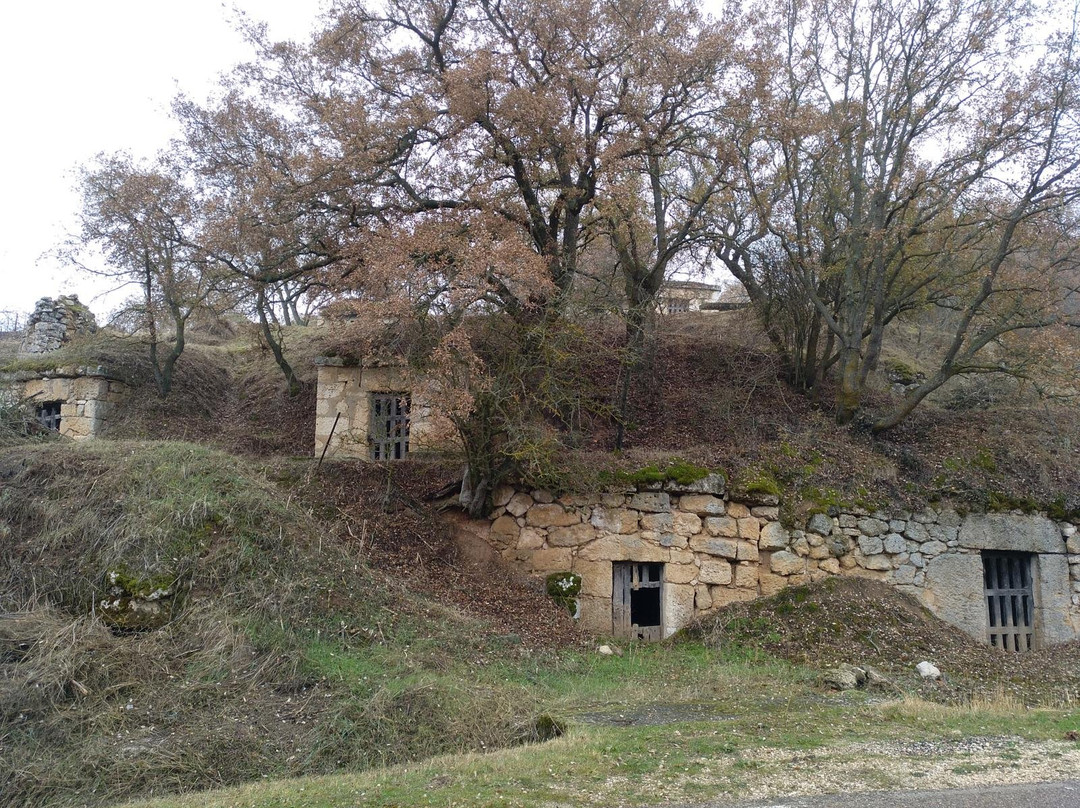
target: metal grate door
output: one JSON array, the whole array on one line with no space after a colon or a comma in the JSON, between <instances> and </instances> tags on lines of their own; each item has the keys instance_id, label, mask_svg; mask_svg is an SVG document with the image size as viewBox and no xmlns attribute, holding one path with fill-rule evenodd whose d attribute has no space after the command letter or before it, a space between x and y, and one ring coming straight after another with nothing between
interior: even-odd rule
<instances>
[{"instance_id":1,"label":"metal grate door","mask_svg":"<svg viewBox=\"0 0 1080 808\"><path fill-rule=\"evenodd\" d=\"M1034 611L1031 566L1032 554L1009 552L983 552L984 584L988 614L988 637L990 644L1008 651L1025 652L1033 648L1034 626Z\"/></svg>"},{"instance_id":2,"label":"metal grate door","mask_svg":"<svg viewBox=\"0 0 1080 808\"><path fill-rule=\"evenodd\" d=\"M613 566L613 631L618 636L651 641L663 639L662 620L662 597L663 563L615 562Z\"/></svg>"},{"instance_id":3,"label":"metal grate door","mask_svg":"<svg viewBox=\"0 0 1080 808\"><path fill-rule=\"evenodd\" d=\"M372 394L371 409L371 450L373 459L378 460L401 459L409 452L409 443L410 398L408 394L395 393L385 394Z\"/></svg>"},{"instance_id":4,"label":"metal grate door","mask_svg":"<svg viewBox=\"0 0 1080 808\"><path fill-rule=\"evenodd\" d=\"M36 418L39 424L47 429L55 431L60 431L62 401L51 401L40 404L36 409Z\"/></svg>"}]
</instances>

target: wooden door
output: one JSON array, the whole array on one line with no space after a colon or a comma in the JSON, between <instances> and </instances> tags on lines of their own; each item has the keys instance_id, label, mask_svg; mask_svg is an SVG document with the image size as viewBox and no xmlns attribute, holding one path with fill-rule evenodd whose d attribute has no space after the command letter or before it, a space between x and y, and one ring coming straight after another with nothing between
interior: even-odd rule
<instances>
[{"instance_id":1,"label":"wooden door","mask_svg":"<svg viewBox=\"0 0 1080 808\"><path fill-rule=\"evenodd\" d=\"M662 605L663 583L663 564L635 562L613 562L613 601L612 605L613 631L616 636L652 641L663 639Z\"/></svg>"}]
</instances>

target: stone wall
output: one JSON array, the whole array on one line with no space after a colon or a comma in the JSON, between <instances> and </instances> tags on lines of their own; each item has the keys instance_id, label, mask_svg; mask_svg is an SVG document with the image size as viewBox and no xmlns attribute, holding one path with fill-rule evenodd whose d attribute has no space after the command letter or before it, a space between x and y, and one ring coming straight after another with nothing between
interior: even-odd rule
<instances>
[{"instance_id":1,"label":"stone wall","mask_svg":"<svg viewBox=\"0 0 1080 808\"><path fill-rule=\"evenodd\" d=\"M0 386L4 391L3 397L9 405L17 404L25 407L32 413L43 403L60 401L60 434L76 439L99 436L105 433L116 406L124 401L129 392L126 385L101 373L79 368L65 369L49 374L31 374L27 373L9 374L0 381Z\"/></svg>"},{"instance_id":2,"label":"stone wall","mask_svg":"<svg viewBox=\"0 0 1080 808\"><path fill-rule=\"evenodd\" d=\"M318 367L314 456L321 456L325 448L327 457L348 458L366 458L370 456L369 442L371 397L373 393L401 392L411 394L410 428L410 452L434 448L445 439L431 417L431 407L413 389L413 382L406 368L398 366L364 366L346 363L338 359L323 359Z\"/></svg>"},{"instance_id":3,"label":"stone wall","mask_svg":"<svg viewBox=\"0 0 1080 808\"><path fill-rule=\"evenodd\" d=\"M581 576L580 619L586 630L612 633L613 561L664 562L663 631L668 636L694 618L730 603L774 594L785 587L817 581L832 576L860 576L884 581L916 597L934 613L984 642L988 633L983 588L981 550L1013 550L1037 554L1033 565L1037 642L1044 645L1080 638L1080 542L1075 525L1023 514L977 514L964 517L949 508L887 514L858 511L813 515L799 530L783 525L775 497L752 502L737 501L725 494L722 478L712 477L688 487L669 483L664 490L615 492L592 497L554 497L545 491L498 490L488 538L504 558L535 573L572 572Z\"/></svg>"},{"instance_id":4,"label":"stone wall","mask_svg":"<svg viewBox=\"0 0 1080 808\"><path fill-rule=\"evenodd\" d=\"M95 333L97 329L96 321L91 311L79 302L76 295L55 298L42 298L36 305L35 310L30 317L20 348L21 354L38 354L58 350L77 336Z\"/></svg>"}]
</instances>

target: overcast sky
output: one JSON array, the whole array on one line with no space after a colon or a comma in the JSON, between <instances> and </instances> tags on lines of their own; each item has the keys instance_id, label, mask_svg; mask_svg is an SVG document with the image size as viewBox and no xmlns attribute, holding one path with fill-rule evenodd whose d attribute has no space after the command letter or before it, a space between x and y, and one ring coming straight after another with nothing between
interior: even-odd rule
<instances>
[{"instance_id":1,"label":"overcast sky","mask_svg":"<svg viewBox=\"0 0 1080 808\"><path fill-rule=\"evenodd\" d=\"M160 0L33 0L7 3L0 15L0 101L4 111L0 134L0 312L29 312L39 297L75 292L100 318L116 305L116 298L100 298L101 283L73 272L48 254L74 229L79 197L73 191L75 167L102 151L128 150L138 156L150 156L167 144L174 131L167 110L178 89L200 99L212 91L218 74L252 55L234 27L235 7L268 24L274 38L304 39L313 26L321 0L188 0L167 3Z\"/></svg>"}]
</instances>

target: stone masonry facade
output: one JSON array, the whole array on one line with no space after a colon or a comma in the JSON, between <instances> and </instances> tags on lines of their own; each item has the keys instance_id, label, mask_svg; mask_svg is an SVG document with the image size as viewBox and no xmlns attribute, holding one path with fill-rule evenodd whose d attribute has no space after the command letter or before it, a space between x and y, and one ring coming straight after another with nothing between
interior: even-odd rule
<instances>
[{"instance_id":1,"label":"stone masonry facade","mask_svg":"<svg viewBox=\"0 0 1080 808\"><path fill-rule=\"evenodd\" d=\"M320 360L317 369L315 440L314 455L319 458L326 450L326 457L345 458L370 458L371 396L381 393L402 393L410 396L409 435L411 452L435 448L445 439L432 418L430 406L414 390L408 369L397 365L363 365L330 358Z\"/></svg>"},{"instance_id":2,"label":"stone masonry facade","mask_svg":"<svg viewBox=\"0 0 1080 808\"><path fill-rule=\"evenodd\" d=\"M947 507L889 513L848 509L835 515L815 514L797 529L781 522L776 497L741 502L724 493L723 477L716 475L685 487L669 482L659 490L630 490L587 497L555 497L546 491L497 490L488 536L503 558L539 575L568 571L580 576L579 616L584 629L600 634L612 634L613 563L626 561L663 563L662 614L665 637L697 618L732 602L772 595L789 586L815 582L833 576L857 576L884 581L913 596L939 617L986 642L988 619L983 587L983 550L1031 554L1037 644L1046 645L1080 638L1080 541L1075 524L1055 522L1044 516L1015 513L965 515Z\"/></svg>"},{"instance_id":3,"label":"stone masonry facade","mask_svg":"<svg viewBox=\"0 0 1080 808\"><path fill-rule=\"evenodd\" d=\"M106 375L102 371L83 368L61 369L47 374L11 374L5 385L12 403L20 403L31 411L48 402L60 402L60 434L77 440L100 436L106 432L112 415L129 394L129 388L121 382Z\"/></svg>"}]
</instances>

